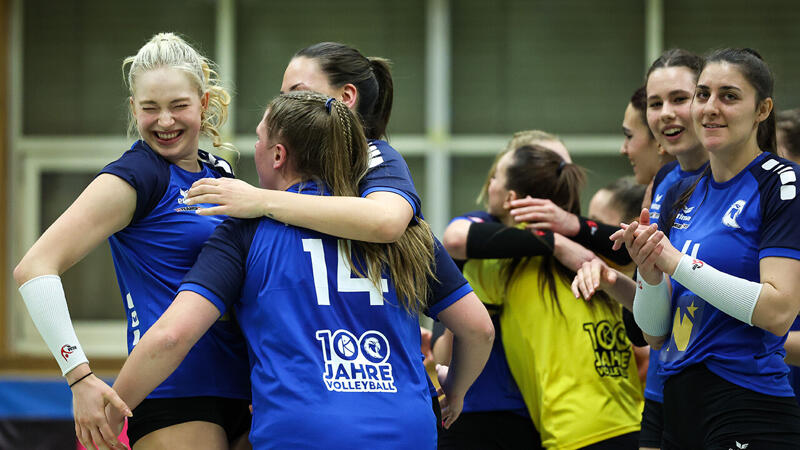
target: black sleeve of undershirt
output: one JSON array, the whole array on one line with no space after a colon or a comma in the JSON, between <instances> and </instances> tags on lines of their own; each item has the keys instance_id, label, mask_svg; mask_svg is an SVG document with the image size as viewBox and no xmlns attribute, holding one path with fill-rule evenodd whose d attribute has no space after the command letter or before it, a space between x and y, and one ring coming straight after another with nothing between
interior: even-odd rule
<instances>
[{"instance_id":1,"label":"black sleeve of undershirt","mask_svg":"<svg viewBox=\"0 0 800 450\"><path fill-rule=\"evenodd\" d=\"M553 251L553 234L549 232L533 232L523 229L511 228L499 223L472 223L468 231L466 252L467 258L476 259L510 258L531 256L550 255Z\"/></svg>"},{"instance_id":2,"label":"black sleeve of undershirt","mask_svg":"<svg viewBox=\"0 0 800 450\"><path fill-rule=\"evenodd\" d=\"M579 217L580 229L576 236L570 238L574 241L601 256L619 265L626 265L632 262L628 252L623 249L617 251L612 250L613 242L608 238L619 229L619 227L596 222L583 217Z\"/></svg>"},{"instance_id":3,"label":"black sleeve of undershirt","mask_svg":"<svg viewBox=\"0 0 800 450\"><path fill-rule=\"evenodd\" d=\"M639 347L643 347L648 345L641 330L636 323L634 317L633 313L623 307L623 321L628 338L633 345Z\"/></svg>"}]
</instances>

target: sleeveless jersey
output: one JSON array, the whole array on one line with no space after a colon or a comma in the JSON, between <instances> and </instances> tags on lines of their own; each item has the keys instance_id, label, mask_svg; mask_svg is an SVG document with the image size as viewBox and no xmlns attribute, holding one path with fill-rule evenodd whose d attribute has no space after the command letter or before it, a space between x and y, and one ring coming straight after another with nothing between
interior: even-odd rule
<instances>
[{"instance_id":1,"label":"sleeveless jersey","mask_svg":"<svg viewBox=\"0 0 800 450\"><path fill-rule=\"evenodd\" d=\"M508 260L467 260L464 274L482 301L503 304L500 321L503 343L508 364L524 398L532 419L541 436L542 446L548 448L574 449L639 430L643 403L641 389L631 345L626 335L620 305L592 305L574 298L568 285L555 274L560 308L555 305L548 289L545 295L540 295L540 281L543 257L530 257L522 261L507 286L501 269Z\"/></svg>"},{"instance_id":2,"label":"sleeveless jersey","mask_svg":"<svg viewBox=\"0 0 800 450\"><path fill-rule=\"evenodd\" d=\"M489 303L490 314L495 328L495 338L489 358L482 372L471 386L465 395L462 412L499 411L511 411L521 415L528 415L524 401L517 385L510 371L503 348L499 308ZM496 218L485 211L474 211L454 218L451 222L457 220L468 220L472 222L497 222Z\"/></svg>"},{"instance_id":3,"label":"sleeveless jersey","mask_svg":"<svg viewBox=\"0 0 800 450\"><path fill-rule=\"evenodd\" d=\"M700 168L693 171L683 171L677 161L673 161L661 167L654 179L652 191L652 200L650 210L650 215L651 223L657 223L661 214L661 205L666 193L674 184L683 179L696 176L702 173L705 169L708 163L703 164ZM660 364L660 351L650 347L649 363L645 388L644 395L647 399L663 403L663 387L665 379L664 375L659 373Z\"/></svg>"},{"instance_id":4,"label":"sleeveless jersey","mask_svg":"<svg viewBox=\"0 0 800 450\"><path fill-rule=\"evenodd\" d=\"M420 362L420 337L418 319L399 305L392 280L384 272L379 293L369 280L358 278L352 273L345 252L350 251L348 242L320 233L261 218L248 220L230 219L222 224L211 237L180 289L198 292L224 313L233 307L239 320L251 353L254 416L250 439L255 448L307 448L311 447L372 448L378 443L381 448L435 448L436 429L424 366ZM429 312L433 317L472 290L467 283L455 287L435 284ZM316 188L312 181L293 186L290 190L314 195ZM439 271L459 271L451 259L450 264L440 263ZM352 251L354 260L359 261L358 252Z\"/></svg>"},{"instance_id":5,"label":"sleeveless jersey","mask_svg":"<svg viewBox=\"0 0 800 450\"><path fill-rule=\"evenodd\" d=\"M715 182L711 174L702 178L685 206L678 213L668 235L673 246L695 259L697 264L708 264L725 273L756 282L760 281L759 260L766 257L800 258L800 227L795 223L800 214L800 204L796 192L797 165L769 153L762 153L737 175L723 183ZM674 374L693 364L703 363L715 374L739 386L769 395L786 397L794 395L788 381L788 367L783 361L785 354L783 347L786 336L776 336L766 330L746 324L722 312L672 279L672 331L661 352L662 372L667 376ZM680 182L666 194L664 205L673 205L680 194L690 186L694 179L690 178ZM669 216L665 210L660 219L660 228L664 230Z\"/></svg>"},{"instance_id":6,"label":"sleeveless jersey","mask_svg":"<svg viewBox=\"0 0 800 450\"><path fill-rule=\"evenodd\" d=\"M219 216L201 216L194 213L198 206L185 206L182 201L193 182L206 177L216 178L232 172L226 162L215 158L205 152L200 152L201 171L196 173L188 172L162 158L141 139L118 159L100 171L115 175L127 182L136 190L137 204L133 219L128 226L109 237L113 260L127 318L127 340L129 352L172 302L182 279L192 266L204 243L222 220ZM181 364L148 398L211 396L250 399L248 355L243 337L235 321L226 316L214 324L192 349Z\"/></svg>"}]
</instances>

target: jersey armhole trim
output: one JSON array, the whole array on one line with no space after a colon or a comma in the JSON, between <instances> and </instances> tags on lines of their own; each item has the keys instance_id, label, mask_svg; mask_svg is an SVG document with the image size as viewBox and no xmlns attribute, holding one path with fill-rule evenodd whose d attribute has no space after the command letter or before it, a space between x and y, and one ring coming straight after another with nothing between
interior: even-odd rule
<instances>
[{"instance_id":1,"label":"jersey armhole trim","mask_svg":"<svg viewBox=\"0 0 800 450\"><path fill-rule=\"evenodd\" d=\"M438 320L438 314L452 305L466 295L473 291L472 287L467 283L465 283L435 304L428 310L427 315L435 320Z\"/></svg>"},{"instance_id":2,"label":"jersey armhole trim","mask_svg":"<svg viewBox=\"0 0 800 450\"><path fill-rule=\"evenodd\" d=\"M184 291L190 291L200 295L214 305L220 312L220 317L226 314L227 306L224 301L210 290L199 284L188 282L180 285L177 293Z\"/></svg>"}]
</instances>

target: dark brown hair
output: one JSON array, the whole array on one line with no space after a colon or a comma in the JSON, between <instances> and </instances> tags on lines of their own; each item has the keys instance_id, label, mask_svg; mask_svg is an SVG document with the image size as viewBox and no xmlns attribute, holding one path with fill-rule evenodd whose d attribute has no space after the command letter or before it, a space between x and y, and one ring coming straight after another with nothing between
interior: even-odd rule
<instances>
[{"instance_id":1,"label":"dark brown hair","mask_svg":"<svg viewBox=\"0 0 800 450\"><path fill-rule=\"evenodd\" d=\"M346 84L353 84L358 92L356 110L363 122L365 135L369 139L380 139L386 136L386 130L390 116L393 102L393 82L390 70L390 60L378 57L365 57L356 49L341 43L331 42L322 42L307 47L297 52L294 57L304 57L316 60L327 77L330 84L338 88Z\"/></svg>"},{"instance_id":2,"label":"dark brown hair","mask_svg":"<svg viewBox=\"0 0 800 450\"><path fill-rule=\"evenodd\" d=\"M564 161L561 156L541 145L534 144L520 147L512 151L512 161L506 169L506 189L514 191L518 198L529 197L548 199L563 209L576 215L580 215L580 192L586 181L584 170L578 165ZM563 265L551 255L543 257L541 267L540 292L543 297L548 290L556 308L562 312L557 294L556 274L566 285L570 285L576 273ZM508 285L517 270L523 266L527 258L513 258L502 270ZM601 304L610 299L600 295Z\"/></svg>"},{"instance_id":3,"label":"dark brown hair","mask_svg":"<svg viewBox=\"0 0 800 450\"><path fill-rule=\"evenodd\" d=\"M639 112L640 118L645 127L648 131L651 141L655 138L649 127L647 119L647 104L646 91L644 86L637 89L632 95L630 99L630 103L633 108L638 112Z\"/></svg>"}]
</instances>

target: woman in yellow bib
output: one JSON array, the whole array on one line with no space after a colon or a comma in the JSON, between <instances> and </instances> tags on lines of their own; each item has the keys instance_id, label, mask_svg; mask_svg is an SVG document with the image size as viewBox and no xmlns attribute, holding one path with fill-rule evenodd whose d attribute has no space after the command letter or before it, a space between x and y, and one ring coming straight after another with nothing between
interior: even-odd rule
<instances>
[{"instance_id":1,"label":"woman in yellow bib","mask_svg":"<svg viewBox=\"0 0 800 450\"><path fill-rule=\"evenodd\" d=\"M575 274L549 255L512 259L468 259L463 273L484 303L503 305L500 320L504 347L510 369L521 391L545 448L637 449L642 405L642 391L630 343L626 337L620 305L608 298L594 298L591 302L575 299L569 287ZM522 146L504 154L498 161L488 186L488 211L506 225L514 226L514 219L509 215L510 201L528 196L549 199L566 211L579 214L579 192L586 178L578 165L565 162L558 154L539 146Z\"/></svg>"}]
</instances>

